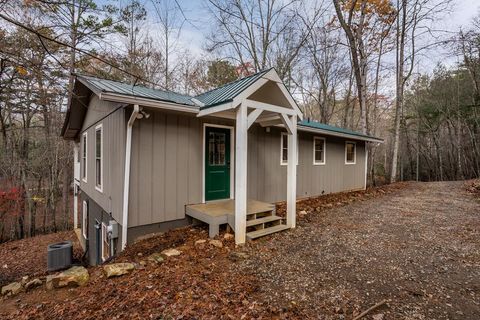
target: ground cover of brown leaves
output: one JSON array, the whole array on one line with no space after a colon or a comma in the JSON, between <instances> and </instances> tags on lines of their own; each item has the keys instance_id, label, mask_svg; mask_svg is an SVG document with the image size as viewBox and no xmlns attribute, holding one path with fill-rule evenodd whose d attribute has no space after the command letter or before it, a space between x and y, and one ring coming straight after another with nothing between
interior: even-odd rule
<instances>
[{"instance_id":1,"label":"ground cover of brown leaves","mask_svg":"<svg viewBox=\"0 0 480 320\"><path fill-rule=\"evenodd\" d=\"M117 278L105 279L100 266L89 268L91 279L89 286L48 292L43 287L0 302L0 319L218 319L351 319L362 311L385 299L387 303L367 315L366 319L449 319L480 319L480 202L466 191L464 182L443 182L439 183L405 183L352 193L336 194L298 201L298 218L297 228L252 242L236 248L232 240L221 239L224 247L218 248L206 243L195 246L195 241L208 238L205 228L185 228L169 232L164 235L140 242L128 248L116 261L130 261L136 263L137 269L130 274ZM148 262L148 255L173 247L183 252L180 256L168 258L163 264ZM286 210L281 203L276 210L280 214Z\"/></svg>"},{"instance_id":2,"label":"ground cover of brown leaves","mask_svg":"<svg viewBox=\"0 0 480 320\"><path fill-rule=\"evenodd\" d=\"M68 240L74 242L74 256L78 259L81 255L81 249L74 232L70 231L61 232L37 236L16 241L11 241L6 243L0 244L0 287L10 282L19 280L23 276L37 277L46 275L47 261L47 246L53 243Z\"/></svg>"}]
</instances>

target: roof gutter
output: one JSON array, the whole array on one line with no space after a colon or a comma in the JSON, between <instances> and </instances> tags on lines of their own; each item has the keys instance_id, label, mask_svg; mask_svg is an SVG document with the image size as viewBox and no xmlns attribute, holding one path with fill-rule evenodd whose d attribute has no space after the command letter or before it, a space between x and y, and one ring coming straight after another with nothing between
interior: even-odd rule
<instances>
[{"instance_id":1,"label":"roof gutter","mask_svg":"<svg viewBox=\"0 0 480 320\"><path fill-rule=\"evenodd\" d=\"M100 100L125 103L136 105L140 105L155 108L171 110L183 112L194 113L199 113L199 107L193 106L188 106L175 103L171 102L161 101L152 99L136 97L125 95L106 92L102 92L98 94Z\"/></svg>"},{"instance_id":2,"label":"roof gutter","mask_svg":"<svg viewBox=\"0 0 480 320\"><path fill-rule=\"evenodd\" d=\"M133 111L127 123L125 157L124 182L123 202L122 229L121 250L123 251L125 249L127 242L128 217L129 195L130 178L131 160L131 151L132 131L133 125L135 121L139 116L141 111L139 105L135 103Z\"/></svg>"},{"instance_id":3,"label":"roof gutter","mask_svg":"<svg viewBox=\"0 0 480 320\"><path fill-rule=\"evenodd\" d=\"M381 139L379 139L371 137L360 136L352 134L343 133L317 128L305 127L307 126L298 125L298 130L301 131L316 133L319 133L332 136L344 138L349 138L351 139L363 141L377 143L382 143L385 142Z\"/></svg>"}]
</instances>

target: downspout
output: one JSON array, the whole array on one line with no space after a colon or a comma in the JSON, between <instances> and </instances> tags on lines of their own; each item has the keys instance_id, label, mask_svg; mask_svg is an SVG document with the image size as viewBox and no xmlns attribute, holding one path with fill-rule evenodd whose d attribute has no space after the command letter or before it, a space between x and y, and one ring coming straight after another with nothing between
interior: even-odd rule
<instances>
[{"instance_id":1,"label":"downspout","mask_svg":"<svg viewBox=\"0 0 480 320\"><path fill-rule=\"evenodd\" d=\"M133 125L137 117L140 113L140 109L139 105L134 105L133 111L128 121L127 126L127 130L125 154L124 184L123 202L122 231L122 239L121 248L122 252L125 249L127 241L128 217L129 193L130 172L131 162L131 147L132 131Z\"/></svg>"}]
</instances>

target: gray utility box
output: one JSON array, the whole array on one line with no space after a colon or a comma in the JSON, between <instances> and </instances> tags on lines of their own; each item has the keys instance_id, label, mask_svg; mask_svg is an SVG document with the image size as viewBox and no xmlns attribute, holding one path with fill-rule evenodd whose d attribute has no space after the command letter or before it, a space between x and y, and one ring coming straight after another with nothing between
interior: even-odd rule
<instances>
[{"instance_id":1,"label":"gray utility box","mask_svg":"<svg viewBox=\"0 0 480 320\"><path fill-rule=\"evenodd\" d=\"M47 252L48 256L47 257L47 267L48 271L54 271L67 268L72 265L73 246L71 241L64 241L62 242L56 243L48 245Z\"/></svg>"}]
</instances>

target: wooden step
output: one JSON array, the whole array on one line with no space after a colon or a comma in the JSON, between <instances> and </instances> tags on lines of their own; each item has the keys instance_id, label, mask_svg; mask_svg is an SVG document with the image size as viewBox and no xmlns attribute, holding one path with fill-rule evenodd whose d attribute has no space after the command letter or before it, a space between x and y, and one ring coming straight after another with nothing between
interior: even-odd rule
<instances>
[{"instance_id":1,"label":"wooden step","mask_svg":"<svg viewBox=\"0 0 480 320\"><path fill-rule=\"evenodd\" d=\"M278 225L255 231L249 232L246 235L246 236L248 240L252 240L261 237L271 234L289 229L289 227L281 224L282 225Z\"/></svg>"},{"instance_id":2,"label":"wooden step","mask_svg":"<svg viewBox=\"0 0 480 320\"><path fill-rule=\"evenodd\" d=\"M274 215L271 216L268 216L261 218L250 220L248 220L246 226L249 227L258 225L266 223L278 221L283 219L282 218L278 216Z\"/></svg>"},{"instance_id":3,"label":"wooden step","mask_svg":"<svg viewBox=\"0 0 480 320\"><path fill-rule=\"evenodd\" d=\"M253 213L247 213L247 221L249 221L262 218L269 216L273 216L273 210L268 210L270 211L261 211Z\"/></svg>"}]
</instances>

